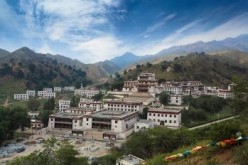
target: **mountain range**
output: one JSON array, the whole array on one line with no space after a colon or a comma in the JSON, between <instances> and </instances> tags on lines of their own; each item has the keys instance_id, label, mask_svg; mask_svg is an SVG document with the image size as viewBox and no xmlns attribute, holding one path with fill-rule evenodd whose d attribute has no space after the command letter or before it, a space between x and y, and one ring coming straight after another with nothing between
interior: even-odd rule
<instances>
[{"instance_id":1,"label":"mountain range","mask_svg":"<svg viewBox=\"0 0 248 165\"><path fill-rule=\"evenodd\" d=\"M193 52L204 52L210 54L214 54L224 52L233 51L248 52L248 34L244 35L242 35L235 38L227 38L223 40L219 41L215 41L205 42L199 41L191 44L176 46L171 47L167 49L164 49L153 55L143 56L138 56L132 53L128 52L123 55L110 60L110 61L116 65L120 68L123 69L133 65L133 64L150 62L151 63L156 63L161 62L165 60L172 60L176 57L179 56L183 56Z\"/></svg>"},{"instance_id":2,"label":"mountain range","mask_svg":"<svg viewBox=\"0 0 248 165\"><path fill-rule=\"evenodd\" d=\"M43 54L34 52L34 51L28 48L21 48L13 52L9 52L3 49L0 49L0 59L2 62L12 60L18 61L22 59L28 61L26 60L32 61L43 58L53 59L62 64L67 65L86 72L87 78L95 82L103 82L108 79L109 75L119 71L141 63L158 63L167 60L172 60L178 56L183 56L193 52L204 52L210 54L223 54L222 51L226 56L226 52L229 52L229 56L234 53L239 54L242 52L248 52L248 35L242 35L235 38L227 38L223 40L219 41L201 42L203 41L196 42L191 44L178 46L174 46L167 49L164 49L153 55L139 56L132 53L128 52L122 55L109 60L104 61L91 64L84 64L78 60L69 58L62 55Z\"/></svg>"}]
</instances>

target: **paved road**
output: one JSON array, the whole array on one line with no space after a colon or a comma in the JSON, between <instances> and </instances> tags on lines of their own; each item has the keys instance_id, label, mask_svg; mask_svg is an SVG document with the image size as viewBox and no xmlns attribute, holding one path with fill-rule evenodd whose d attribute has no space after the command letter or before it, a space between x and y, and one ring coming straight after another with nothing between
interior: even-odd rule
<instances>
[{"instance_id":1,"label":"paved road","mask_svg":"<svg viewBox=\"0 0 248 165\"><path fill-rule=\"evenodd\" d=\"M190 128L188 129L191 130L192 130L204 127L209 126L209 125L221 122L228 120L234 119L235 118L239 116L233 116L231 117L230 117L222 119L208 123L201 125Z\"/></svg>"}]
</instances>

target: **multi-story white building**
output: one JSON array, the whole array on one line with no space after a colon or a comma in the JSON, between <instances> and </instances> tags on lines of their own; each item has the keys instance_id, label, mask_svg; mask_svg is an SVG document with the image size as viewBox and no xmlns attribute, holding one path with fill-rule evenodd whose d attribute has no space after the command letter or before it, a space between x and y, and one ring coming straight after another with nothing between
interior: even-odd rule
<instances>
[{"instance_id":1,"label":"multi-story white building","mask_svg":"<svg viewBox=\"0 0 248 165\"><path fill-rule=\"evenodd\" d=\"M38 118L39 116L39 111L36 111L34 112L33 113L32 111L28 112L29 119L30 118L34 119L32 118Z\"/></svg>"},{"instance_id":2,"label":"multi-story white building","mask_svg":"<svg viewBox=\"0 0 248 165\"><path fill-rule=\"evenodd\" d=\"M110 101L107 101L104 106L106 109L116 111L134 112L137 112L142 113L143 111L143 104L142 102L138 102L124 101L119 101L114 100Z\"/></svg>"},{"instance_id":3,"label":"multi-story white building","mask_svg":"<svg viewBox=\"0 0 248 165\"><path fill-rule=\"evenodd\" d=\"M43 88L43 91L47 91L47 93L49 93L53 92L53 89L51 88Z\"/></svg>"},{"instance_id":4,"label":"multi-story white building","mask_svg":"<svg viewBox=\"0 0 248 165\"><path fill-rule=\"evenodd\" d=\"M209 86L205 86L204 89L204 95L206 95L217 96L218 94L218 87L212 86L213 87Z\"/></svg>"},{"instance_id":5,"label":"multi-story white building","mask_svg":"<svg viewBox=\"0 0 248 165\"><path fill-rule=\"evenodd\" d=\"M40 97L43 97L46 92L47 94L47 91L38 91L37 95Z\"/></svg>"},{"instance_id":6,"label":"multi-story white building","mask_svg":"<svg viewBox=\"0 0 248 165\"><path fill-rule=\"evenodd\" d=\"M176 105L181 105L182 103L182 95L170 95L169 98L169 104Z\"/></svg>"},{"instance_id":7,"label":"multi-story white building","mask_svg":"<svg viewBox=\"0 0 248 165\"><path fill-rule=\"evenodd\" d=\"M91 98L96 95L100 93L100 90L96 90L90 89L92 90L82 89L75 89L74 94L77 95L82 96L86 96L87 98Z\"/></svg>"},{"instance_id":8,"label":"multi-story white building","mask_svg":"<svg viewBox=\"0 0 248 165\"><path fill-rule=\"evenodd\" d=\"M49 99L50 98L56 98L56 92L52 92L50 93L44 93L43 98Z\"/></svg>"},{"instance_id":9,"label":"multi-story white building","mask_svg":"<svg viewBox=\"0 0 248 165\"><path fill-rule=\"evenodd\" d=\"M234 95L230 90L220 89L218 91L218 97L225 98L223 99L232 98L234 97Z\"/></svg>"},{"instance_id":10,"label":"multi-story white building","mask_svg":"<svg viewBox=\"0 0 248 165\"><path fill-rule=\"evenodd\" d=\"M164 91L170 94L174 94L178 95L182 94L182 87L178 82L174 82L168 81L170 82L165 82L160 84L161 87L163 87L163 91Z\"/></svg>"},{"instance_id":11,"label":"multi-story white building","mask_svg":"<svg viewBox=\"0 0 248 165\"><path fill-rule=\"evenodd\" d=\"M147 116L147 120L152 121L156 124L154 125L159 125L166 126L170 128L180 128L181 126L181 110L175 109L168 109L156 108L152 108L148 110Z\"/></svg>"},{"instance_id":12,"label":"multi-story white building","mask_svg":"<svg viewBox=\"0 0 248 165\"><path fill-rule=\"evenodd\" d=\"M59 111L60 111L64 112L65 110L70 108L70 105L71 101L69 100L59 100Z\"/></svg>"},{"instance_id":13,"label":"multi-story white building","mask_svg":"<svg viewBox=\"0 0 248 165\"><path fill-rule=\"evenodd\" d=\"M121 158L117 159L116 164L117 165L141 165L145 163L145 162L144 160L133 155L129 154L129 155L122 156Z\"/></svg>"},{"instance_id":14,"label":"multi-story white building","mask_svg":"<svg viewBox=\"0 0 248 165\"><path fill-rule=\"evenodd\" d=\"M91 109L98 111L103 110L103 103L100 101L95 101L91 100L93 101L86 100L85 101L81 101L78 103L78 107L80 108Z\"/></svg>"},{"instance_id":15,"label":"multi-story white building","mask_svg":"<svg viewBox=\"0 0 248 165\"><path fill-rule=\"evenodd\" d=\"M36 93L35 90L27 90L26 93L28 95L31 97L35 97Z\"/></svg>"},{"instance_id":16,"label":"multi-story white building","mask_svg":"<svg viewBox=\"0 0 248 165\"><path fill-rule=\"evenodd\" d=\"M136 81L125 81L122 90L124 92L132 91L133 92L143 92L154 93L152 94L157 93L158 82L155 77L155 74L153 73L141 73L138 77Z\"/></svg>"},{"instance_id":17,"label":"multi-story white building","mask_svg":"<svg viewBox=\"0 0 248 165\"><path fill-rule=\"evenodd\" d=\"M27 94L14 94L14 99L17 100L29 100L29 95Z\"/></svg>"},{"instance_id":18,"label":"multi-story white building","mask_svg":"<svg viewBox=\"0 0 248 165\"><path fill-rule=\"evenodd\" d=\"M71 90L71 92L75 90L75 87L73 86L65 86L63 90L66 91L70 92Z\"/></svg>"},{"instance_id":19,"label":"multi-story white building","mask_svg":"<svg viewBox=\"0 0 248 165\"><path fill-rule=\"evenodd\" d=\"M31 119L30 123L30 127L33 129L40 129L44 127L44 123L40 120L35 119Z\"/></svg>"},{"instance_id":20,"label":"multi-story white building","mask_svg":"<svg viewBox=\"0 0 248 165\"><path fill-rule=\"evenodd\" d=\"M154 122L147 120L139 120L139 121L135 123L134 128L134 132L137 132L143 129L154 128L154 124L155 126Z\"/></svg>"},{"instance_id":21,"label":"multi-story white building","mask_svg":"<svg viewBox=\"0 0 248 165\"><path fill-rule=\"evenodd\" d=\"M62 90L62 88L60 87L54 87L54 92L61 92Z\"/></svg>"},{"instance_id":22,"label":"multi-story white building","mask_svg":"<svg viewBox=\"0 0 248 165\"><path fill-rule=\"evenodd\" d=\"M64 128L71 129L73 133L73 131L78 131L76 132L83 131L89 129L95 128L100 129L111 131L110 135L109 132L104 133L103 136L105 138L115 138L113 139L122 138L126 138L131 133L135 123L137 122L138 116L138 112L123 112L104 110L100 111L96 111L88 109L87 110L83 109L69 109L64 112L60 112L49 116L49 120L48 127L51 128Z\"/></svg>"}]
</instances>

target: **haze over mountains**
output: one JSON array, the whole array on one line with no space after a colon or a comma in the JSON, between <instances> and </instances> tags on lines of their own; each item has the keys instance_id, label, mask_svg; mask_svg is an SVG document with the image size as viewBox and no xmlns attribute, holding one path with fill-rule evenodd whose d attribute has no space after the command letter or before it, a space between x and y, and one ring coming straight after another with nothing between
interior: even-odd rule
<instances>
[{"instance_id":1,"label":"haze over mountains","mask_svg":"<svg viewBox=\"0 0 248 165\"><path fill-rule=\"evenodd\" d=\"M121 56L111 59L110 61L116 65L121 69L125 68L133 64L141 62L153 62L167 60L171 60L175 58L173 57L179 56L186 55L192 52L204 52L209 54L230 51L235 51L248 52L248 34L244 35L242 35L235 38L227 38L223 40L219 41L203 42L201 41L186 45L176 46L166 49L164 49L153 55L142 56L138 56L132 53L128 52Z\"/></svg>"},{"instance_id":2,"label":"haze over mountains","mask_svg":"<svg viewBox=\"0 0 248 165\"><path fill-rule=\"evenodd\" d=\"M221 41L201 42L201 41L186 45L176 46L166 49L162 50L157 53L153 55L139 56L134 54L130 52L126 52L126 53L122 55L109 60L92 64L84 64L78 60L69 58L62 55L58 55L46 54L37 53L27 48L22 48L11 53L3 49L0 49L0 57L1 61L8 60L12 58L18 60L23 59L30 60L30 62L39 58L43 58L45 57L57 60L57 62L71 66L86 71L87 75L90 79L97 80L101 78L107 78L110 73L114 73L119 71L132 65L139 63L144 63L148 62L153 63L160 62L166 60L171 60L178 56L186 55L192 52L205 52L209 54L212 54L224 52L232 52L236 51L243 52L248 52L248 35L242 35L235 38L227 38ZM19 51L25 49L25 51Z\"/></svg>"}]
</instances>

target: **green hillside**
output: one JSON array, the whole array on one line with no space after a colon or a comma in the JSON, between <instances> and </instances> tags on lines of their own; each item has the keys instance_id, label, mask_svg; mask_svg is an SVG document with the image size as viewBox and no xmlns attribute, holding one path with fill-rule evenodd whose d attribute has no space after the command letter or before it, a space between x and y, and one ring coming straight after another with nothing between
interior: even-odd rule
<instances>
[{"instance_id":1,"label":"green hillside","mask_svg":"<svg viewBox=\"0 0 248 165\"><path fill-rule=\"evenodd\" d=\"M248 79L248 66L241 62L248 60L248 55L245 56L243 55L239 58L243 60L237 60L237 58L230 58L235 55L226 55L227 57L223 55L207 55L203 53L199 54L200 53L193 53L186 56L177 57L172 61L164 61L160 63L156 64L151 64L149 63L140 65L136 65L136 69L131 69L124 71L123 76L124 74L124 79L128 80L132 80L136 79L138 75L142 72L151 72L155 73L157 78L159 81L170 80L180 81L185 80L198 80L202 81L205 85L214 85L221 86L226 85L231 82L233 76L237 75L243 78Z\"/></svg>"},{"instance_id":2,"label":"green hillside","mask_svg":"<svg viewBox=\"0 0 248 165\"><path fill-rule=\"evenodd\" d=\"M41 89L44 87L60 86L71 85L80 86L81 82L85 86L92 83L88 78L86 72L80 69L75 68L65 64L59 63L54 59L52 59L40 54L37 54L27 48L22 48L10 54L5 58L0 60L0 92L1 96L8 95L19 92L21 92L27 89Z\"/></svg>"}]
</instances>

